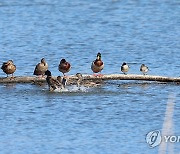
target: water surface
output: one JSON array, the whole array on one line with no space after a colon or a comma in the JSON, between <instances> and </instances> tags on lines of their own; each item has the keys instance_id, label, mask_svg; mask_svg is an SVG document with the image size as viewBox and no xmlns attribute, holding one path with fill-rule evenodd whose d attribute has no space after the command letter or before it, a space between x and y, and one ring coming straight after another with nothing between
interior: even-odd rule
<instances>
[{"instance_id":1,"label":"water surface","mask_svg":"<svg viewBox=\"0 0 180 154\"><path fill-rule=\"evenodd\" d=\"M134 74L140 74L139 68L142 63L148 65L150 69L149 74L179 77L180 73L179 67L180 31L180 4L178 0L147 1L145 0L134 1L104 0L96 1L92 0L86 1L79 0L75 1L68 0L36 0L32 1L28 0L21 1L13 0L1 0L0 5L0 61L1 63L9 59L13 59L17 67L16 76L32 75L35 65L39 62L42 57L46 58L53 75L61 75L57 68L61 58L65 58L72 63L72 68L69 74L74 74L78 72L89 74L93 73L90 68L91 62L95 59L97 52L101 52L105 67L102 74L120 73L120 66L125 60L131 67L129 73ZM47 85L21 84L0 84L0 149L1 153L90 153L139 153L158 153L158 147L150 148L145 141L145 137L148 132L157 129L161 130L163 125L166 106L169 94L173 93L175 95L174 126L174 134L180 135L180 116L179 112L180 106L180 90L179 85L173 84L159 84L150 82L124 81L109 81L100 87L87 89L86 91L76 91L60 93L52 93L48 91ZM179 143L174 143L174 153L180 152ZM5 76L4 72L0 71L0 76Z\"/></svg>"}]
</instances>

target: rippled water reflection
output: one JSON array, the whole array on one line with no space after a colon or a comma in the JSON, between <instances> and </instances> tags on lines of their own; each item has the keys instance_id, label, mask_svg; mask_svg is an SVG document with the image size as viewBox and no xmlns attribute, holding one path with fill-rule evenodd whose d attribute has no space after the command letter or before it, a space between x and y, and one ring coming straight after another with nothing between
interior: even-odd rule
<instances>
[{"instance_id":1,"label":"rippled water reflection","mask_svg":"<svg viewBox=\"0 0 180 154\"><path fill-rule=\"evenodd\" d=\"M102 0L98 1L71 1L61 0L47 1L37 0L33 1L27 0L22 1L10 0L1 0L0 5L0 63L9 59L13 59L17 67L16 75L32 75L35 66L43 56L46 58L53 75L60 75L57 67L61 58L66 58L71 62L72 66L70 74L74 74L78 72L91 74L90 65L99 50L102 54L102 58L105 63L103 74L120 73L120 67L123 61L128 62L131 67L129 73L140 73L139 68L142 62L149 66L150 70L149 74L172 76L179 76L179 58L180 60L179 52L180 46L179 39L180 33L179 24L180 4L178 0L147 1L143 0L137 1ZM52 93L48 91L47 85L20 84L6 85L0 84L0 151L4 153L112 153L157 153L158 147L150 149L145 141L145 136L149 131L162 128L167 100L170 93L176 94L174 117L174 133L180 135L179 127L180 127L179 110L180 108L179 85L173 84L160 84L147 82L121 81L108 81L102 86L95 88L91 88L86 91L75 91L59 93ZM180 152L179 143L174 143L174 153ZM0 71L0 76L5 76L4 72Z\"/></svg>"}]
</instances>

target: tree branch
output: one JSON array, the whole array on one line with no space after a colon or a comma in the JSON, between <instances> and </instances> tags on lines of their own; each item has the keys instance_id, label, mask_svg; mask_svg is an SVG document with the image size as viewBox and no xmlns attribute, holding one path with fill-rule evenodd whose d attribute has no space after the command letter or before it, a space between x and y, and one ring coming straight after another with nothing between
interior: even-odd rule
<instances>
[{"instance_id":1,"label":"tree branch","mask_svg":"<svg viewBox=\"0 0 180 154\"><path fill-rule=\"evenodd\" d=\"M180 77L170 77L160 76L146 75L142 75L130 74L126 75L122 74L110 74L108 75L104 75L100 77L96 77L92 75L83 75L83 81L87 81L98 82L104 80L137 80L150 81L167 82L173 82L180 83ZM42 82L46 82L45 76L44 78L42 78L34 76L16 76L18 77L10 78L12 77L5 78L1 77L0 79L0 83L31 83ZM76 82L78 78L76 76L72 75L70 76L68 76L68 83L73 84L71 83L76 83ZM55 76L54 78L56 78Z\"/></svg>"}]
</instances>

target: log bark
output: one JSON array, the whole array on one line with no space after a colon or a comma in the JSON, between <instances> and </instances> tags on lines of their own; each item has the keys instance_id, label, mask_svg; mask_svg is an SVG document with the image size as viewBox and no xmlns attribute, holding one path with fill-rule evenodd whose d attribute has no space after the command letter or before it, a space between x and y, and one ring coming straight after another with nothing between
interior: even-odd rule
<instances>
[{"instance_id":1,"label":"log bark","mask_svg":"<svg viewBox=\"0 0 180 154\"><path fill-rule=\"evenodd\" d=\"M142 75L130 74L126 75L122 74L111 74L107 75L104 75L100 77L96 77L92 75L83 75L83 80L85 81L89 81L96 82L108 80L135 80L150 81L167 82L171 82L180 83L180 77L170 77L162 76L146 75ZM46 77L42 78L34 76L17 76L13 78L9 77L7 78L1 77L0 79L0 83L31 83L42 82L46 82ZM69 76L68 75L68 80L70 84L72 83L76 83L77 79L77 77L73 75ZM54 78L56 78L55 76Z\"/></svg>"}]
</instances>

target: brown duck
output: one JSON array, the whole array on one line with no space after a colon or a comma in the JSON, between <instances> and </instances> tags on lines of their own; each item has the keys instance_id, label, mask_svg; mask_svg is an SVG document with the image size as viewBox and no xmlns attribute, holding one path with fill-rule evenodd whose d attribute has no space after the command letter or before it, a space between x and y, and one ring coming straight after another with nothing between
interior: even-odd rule
<instances>
[{"instance_id":1,"label":"brown duck","mask_svg":"<svg viewBox=\"0 0 180 154\"><path fill-rule=\"evenodd\" d=\"M57 80L60 84L60 88L63 89L67 88L66 87L67 80L66 76L62 77L63 76L59 76L58 75Z\"/></svg>"},{"instance_id":2,"label":"brown duck","mask_svg":"<svg viewBox=\"0 0 180 154\"><path fill-rule=\"evenodd\" d=\"M44 76L46 71L48 70L48 65L44 58L42 58L40 63L37 64L34 71L33 75L40 75Z\"/></svg>"},{"instance_id":3,"label":"brown duck","mask_svg":"<svg viewBox=\"0 0 180 154\"><path fill-rule=\"evenodd\" d=\"M8 60L8 61L3 63L1 68L3 71L3 72L7 74L7 78L9 74L12 74L12 78L13 77L13 73L16 71L16 66L14 65L12 60Z\"/></svg>"},{"instance_id":4,"label":"brown duck","mask_svg":"<svg viewBox=\"0 0 180 154\"><path fill-rule=\"evenodd\" d=\"M69 62L68 62L64 59L63 58L60 62L59 67L58 68L60 72L62 72L65 77L65 73L69 72L71 68L71 66Z\"/></svg>"},{"instance_id":5,"label":"brown duck","mask_svg":"<svg viewBox=\"0 0 180 154\"><path fill-rule=\"evenodd\" d=\"M91 65L91 68L94 73L96 73L101 72L104 67L104 64L102 60L101 59L101 53L98 53L97 56L96 60L93 61Z\"/></svg>"},{"instance_id":6,"label":"brown duck","mask_svg":"<svg viewBox=\"0 0 180 154\"><path fill-rule=\"evenodd\" d=\"M48 84L49 88L49 91L53 91L59 88L64 89L66 85L66 79L60 76L57 77L57 79L54 79L52 76L50 71L48 69L45 73L46 76L47 74L46 80Z\"/></svg>"}]
</instances>

